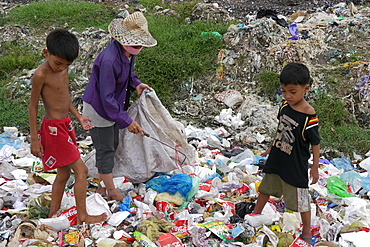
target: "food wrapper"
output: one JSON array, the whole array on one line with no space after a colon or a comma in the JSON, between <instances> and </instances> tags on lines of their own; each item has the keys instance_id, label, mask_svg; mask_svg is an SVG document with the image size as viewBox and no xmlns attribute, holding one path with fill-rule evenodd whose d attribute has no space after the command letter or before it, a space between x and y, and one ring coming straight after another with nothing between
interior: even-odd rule
<instances>
[{"instance_id":1,"label":"food wrapper","mask_svg":"<svg viewBox=\"0 0 370 247\"><path fill-rule=\"evenodd\" d=\"M235 204L231 202L222 202L222 207L224 211L225 212L230 211L234 216L236 213Z\"/></svg>"},{"instance_id":2,"label":"food wrapper","mask_svg":"<svg viewBox=\"0 0 370 247\"><path fill-rule=\"evenodd\" d=\"M237 238L233 238L232 235L231 229L226 226L224 222L218 221L220 222L209 222L201 224L198 224L199 227L204 227L208 229L213 233L219 237L221 239L227 242L234 242L239 240Z\"/></svg>"},{"instance_id":3,"label":"food wrapper","mask_svg":"<svg viewBox=\"0 0 370 247\"><path fill-rule=\"evenodd\" d=\"M177 220L172 222L174 225L171 229L171 233L173 233L176 237L183 238L181 237L186 237L190 236L189 230L188 227L188 220Z\"/></svg>"},{"instance_id":4,"label":"food wrapper","mask_svg":"<svg viewBox=\"0 0 370 247\"><path fill-rule=\"evenodd\" d=\"M70 225L76 225L77 223L77 210L76 206L74 206L70 208L59 214L58 217L63 215L66 216L70 223Z\"/></svg>"},{"instance_id":5,"label":"food wrapper","mask_svg":"<svg viewBox=\"0 0 370 247\"><path fill-rule=\"evenodd\" d=\"M63 232L59 232L59 246L79 246L80 240L80 234L77 232L68 232L70 233Z\"/></svg>"},{"instance_id":6,"label":"food wrapper","mask_svg":"<svg viewBox=\"0 0 370 247\"><path fill-rule=\"evenodd\" d=\"M171 233L165 233L161 235L157 238L157 241L161 247L167 247L171 246L176 247L182 247L184 246L180 240L174 235Z\"/></svg>"},{"instance_id":7,"label":"food wrapper","mask_svg":"<svg viewBox=\"0 0 370 247\"><path fill-rule=\"evenodd\" d=\"M297 237L290 246L291 247L312 247L312 245L310 245L310 244L299 237Z\"/></svg>"},{"instance_id":8,"label":"food wrapper","mask_svg":"<svg viewBox=\"0 0 370 247\"><path fill-rule=\"evenodd\" d=\"M141 245L147 247L157 247L157 245L153 242L145 235L139 232L135 231L134 233L134 237L137 242Z\"/></svg>"}]
</instances>

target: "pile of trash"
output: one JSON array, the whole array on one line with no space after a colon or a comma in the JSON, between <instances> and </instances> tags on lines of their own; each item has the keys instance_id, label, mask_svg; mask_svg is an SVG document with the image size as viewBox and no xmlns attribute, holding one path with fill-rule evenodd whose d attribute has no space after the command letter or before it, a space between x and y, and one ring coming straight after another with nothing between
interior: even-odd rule
<instances>
[{"instance_id":1,"label":"pile of trash","mask_svg":"<svg viewBox=\"0 0 370 247\"><path fill-rule=\"evenodd\" d=\"M185 142L192 146L195 158L182 163L180 159L173 159L174 170L167 172L158 172L144 182L133 182L125 176L115 177L115 185L125 197L122 202L109 201L95 192L99 181L94 173L94 153L90 136L78 140L83 160L89 168L88 187L88 208L90 214L108 213L109 219L104 224L90 225L76 225L76 211L73 192L73 175L67 185L58 218L47 218L51 197L51 188L56 172L42 172L42 162L30 154L27 136L19 132L16 127L5 127L0 137L0 246L195 246L199 247L218 246L309 246L299 238L301 226L299 214L286 212L283 198L271 198L261 215L251 216L258 193L258 187L263 175L262 171L266 158L260 154L267 149L276 128L278 101L271 101L261 94L255 78L258 73L268 70L278 73L286 62L299 61L309 65L313 79L313 91L326 91L330 85L324 84L325 70L342 68L353 77L346 84L340 95L352 105L356 116L362 116L365 124L369 117L369 62L359 60L351 63L340 63L343 59L356 53L367 52L370 23L369 8L358 9L352 4L343 3L328 9L329 12L297 12L287 18L268 11L246 17L246 22L230 26L228 32L221 36L227 47L219 52L217 60L219 68L212 76L188 80L188 98L174 102L171 110L172 116L184 125ZM370 239L369 205L370 177L370 151L363 155L355 154L352 160L337 151L323 152L320 162L320 178L317 184L310 186L312 218L312 233L314 246L367 246ZM70 66L70 71L79 76L71 82L71 93L79 110L83 105L78 101L87 84L93 60L111 40L107 30L89 28L80 33L75 32L81 45L81 59ZM35 35L26 27L12 25L0 27L2 43L20 39L33 45L37 50L44 45L44 37ZM190 22L197 19L218 20L231 17L216 4L200 4L195 6ZM19 94L28 94L34 69L14 79L9 85L15 98ZM175 13L158 8L158 14ZM217 38L221 34L213 33Z\"/></svg>"},{"instance_id":2,"label":"pile of trash","mask_svg":"<svg viewBox=\"0 0 370 247\"><path fill-rule=\"evenodd\" d=\"M196 159L192 164L185 163L181 165L179 160L172 160L177 168L169 172L157 173L147 181L139 183L132 183L125 177L115 177L114 181L119 191L125 196L122 202L108 201L95 191L99 180L93 176L88 177L88 185L87 209L89 214L96 215L106 212L110 218L104 224L88 225L76 225L76 211L73 192L73 177L67 184L58 217L54 218L47 218L51 197L51 186L56 175L55 171L43 172L41 161L29 153L29 145L14 127L6 127L0 137L0 196L0 246L195 246L199 247L208 246L310 246L299 238L301 223L299 214L285 211L284 199L272 197L265 207L261 215L254 216L248 215L253 211L258 193L258 187L263 176L261 172L266 158L261 156L261 151L235 147L230 150L228 138L230 134L223 126L216 129L207 128L201 129L190 125L185 128L186 135L196 154ZM330 159L320 158L319 183L310 186L312 218L312 229L313 243L319 246L365 246L370 239L369 205L370 177L367 172L370 168L370 150L367 158L358 156L356 162L341 157ZM83 159L91 171L94 165L92 155L82 155ZM79 142L80 149L92 144L88 139ZM329 241L332 245L323 245Z\"/></svg>"}]
</instances>

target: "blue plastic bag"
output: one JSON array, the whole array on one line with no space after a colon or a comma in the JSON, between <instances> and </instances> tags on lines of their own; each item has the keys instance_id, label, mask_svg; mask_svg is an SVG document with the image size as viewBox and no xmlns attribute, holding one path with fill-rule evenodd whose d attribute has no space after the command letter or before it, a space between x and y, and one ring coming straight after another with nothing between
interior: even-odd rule
<instances>
[{"instance_id":1,"label":"blue plastic bag","mask_svg":"<svg viewBox=\"0 0 370 247\"><path fill-rule=\"evenodd\" d=\"M340 158L335 158L330 161L330 163L334 165L337 169L343 169L344 172L346 172L350 170L354 169L354 168L351 162L343 156Z\"/></svg>"},{"instance_id":2,"label":"blue plastic bag","mask_svg":"<svg viewBox=\"0 0 370 247\"><path fill-rule=\"evenodd\" d=\"M192 180L189 175L183 174L176 174L169 178L168 178L164 176L157 177L150 180L146 183L147 190L149 188L150 188L160 193L167 192L173 195L177 192L179 192L185 199L192 188Z\"/></svg>"},{"instance_id":3,"label":"blue plastic bag","mask_svg":"<svg viewBox=\"0 0 370 247\"><path fill-rule=\"evenodd\" d=\"M20 138L19 138L14 134L8 131L6 131L1 134L0 135L0 149L2 149L2 147L6 145L14 147L15 149L19 149L21 145L22 142Z\"/></svg>"},{"instance_id":4,"label":"blue plastic bag","mask_svg":"<svg viewBox=\"0 0 370 247\"><path fill-rule=\"evenodd\" d=\"M370 172L368 176L361 179L361 187L367 192L369 192L370 190Z\"/></svg>"},{"instance_id":5,"label":"blue plastic bag","mask_svg":"<svg viewBox=\"0 0 370 247\"><path fill-rule=\"evenodd\" d=\"M131 211L130 208L132 199L131 195L127 194L124 198L122 202L118 204L120 211L126 211L130 212Z\"/></svg>"}]
</instances>

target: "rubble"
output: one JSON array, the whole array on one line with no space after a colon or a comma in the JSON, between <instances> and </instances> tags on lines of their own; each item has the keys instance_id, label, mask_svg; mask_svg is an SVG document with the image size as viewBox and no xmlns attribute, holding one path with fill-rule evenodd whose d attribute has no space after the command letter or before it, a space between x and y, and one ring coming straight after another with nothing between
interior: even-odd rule
<instances>
[{"instance_id":1,"label":"rubble","mask_svg":"<svg viewBox=\"0 0 370 247\"><path fill-rule=\"evenodd\" d=\"M363 116L365 124L369 115L369 62L365 61L337 64L344 57L349 56L353 50L367 51L370 26L369 9L343 3L332 7L329 11L301 11L275 19L267 17L258 18L253 14L246 16L245 21L231 26L222 38L228 48L218 53L219 71L209 76L189 80L190 88L189 97L175 102L171 110L175 118L184 123L187 142L194 147L195 161L172 171L160 174L145 182L133 183L123 176L115 178L116 186L125 197L122 202L108 201L95 192L98 180L94 176L92 142L88 138L79 141L82 157L89 168L88 197L90 213L99 214L104 210L111 218L103 225L75 225L76 210L73 197L73 179L68 183L58 218L46 219L55 172L42 173L40 160L30 154L26 136L18 132L17 128L4 126L4 131L0 136L0 207L0 246L220 246L305 246L300 237L300 221L298 214L285 212L284 199L272 197L260 217L250 216L257 196L265 158L260 156L270 142L275 128L278 105L260 94L254 77L263 70L280 71L285 62L300 61L309 66L314 79L313 90L325 90L326 86L321 80L324 74L322 69L340 66L347 68L352 75L348 91L343 92L343 98L353 101L354 114ZM313 242L318 246L365 246L370 239L369 202L370 190L368 172L370 165L370 150L364 157L357 155L353 161L335 154L324 154L320 161L320 178L317 184L310 186L312 201L312 228ZM89 28L80 33L74 31L81 45L81 58L69 68L79 77L72 81L71 89L76 105L88 81L93 59L111 41L107 31L94 28ZM20 26L0 26L2 41L23 40L38 49L44 42L43 37L33 36L32 31ZM216 22L232 16L218 5L205 3L195 6L191 19L210 19ZM15 79L6 86L13 88L12 94L29 93L30 82L34 69ZM171 11L158 8L158 14L177 14ZM338 49L337 43L356 44ZM290 24L288 28L281 25L282 18Z\"/></svg>"}]
</instances>

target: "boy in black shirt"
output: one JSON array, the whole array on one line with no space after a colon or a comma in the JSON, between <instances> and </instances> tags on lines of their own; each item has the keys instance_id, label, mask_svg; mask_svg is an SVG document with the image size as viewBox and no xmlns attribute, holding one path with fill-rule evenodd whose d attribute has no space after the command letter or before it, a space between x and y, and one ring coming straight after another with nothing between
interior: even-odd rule
<instances>
[{"instance_id":1,"label":"boy in black shirt","mask_svg":"<svg viewBox=\"0 0 370 247\"><path fill-rule=\"evenodd\" d=\"M262 210L269 199L270 195L278 197L284 196L285 205L288 210L300 213L302 221L302 232L300 237L307 242L312 244L312 239L310 229L311 221L310 204L308 186L309 181L308 172L308 160L310 157L310 146L311 146L313 157L313 164L310 171L311 184L317 183L319 177L318 172L319 162L320 142L320 138L318 130L318 119L314 109L304 98L310 87L310 74L308 69L305 65L297 63L290 63L284 67L280 75L283 96L285 100L281 105L278 116L279 122L276 135L269 148L262 156L269 156L264 167L263 171L265 175L258 189L260 191L254 211L254 214L261 214Z\"/></svg>"}]
</instances>

